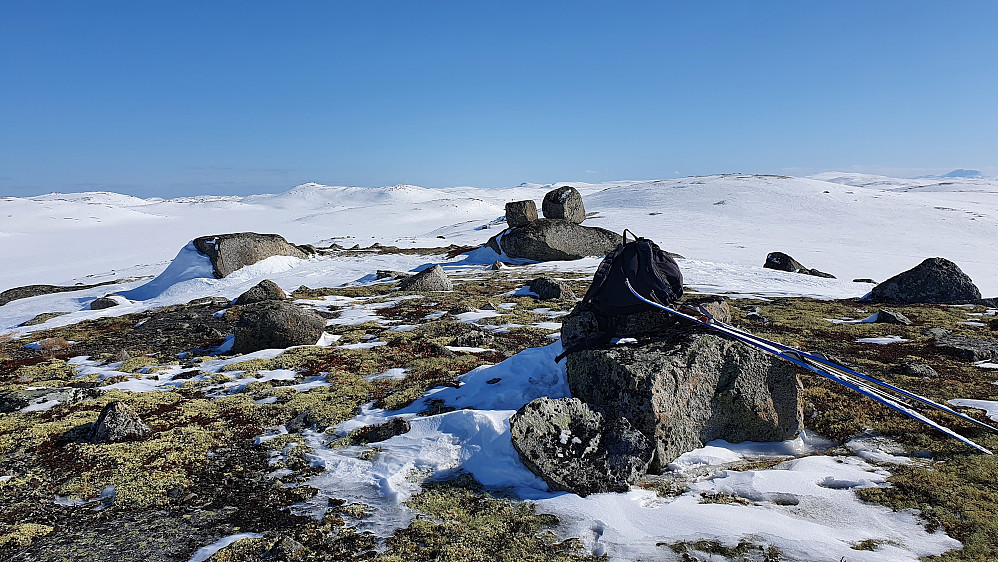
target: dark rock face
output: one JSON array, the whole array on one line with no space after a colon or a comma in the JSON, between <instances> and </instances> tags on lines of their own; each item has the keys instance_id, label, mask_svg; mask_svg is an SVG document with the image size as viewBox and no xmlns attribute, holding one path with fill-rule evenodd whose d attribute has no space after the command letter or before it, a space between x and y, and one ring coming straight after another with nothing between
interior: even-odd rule
<instances>
[{"instance_id":1,"label":"dark rock face","mask_svg":"<svg viewBox=\"0 0 998 562\"><path fill-rule=\"evenodd\" d=\"M74 402L84 397L84 394L79 388L45 388L10 390L0 391L0 414L16 412L30 405L52 401L67 402Z\"/></svg>"},{"instance_id":2,"label":"dark rock face","mask_svg":"<svg viewBox=\"0 0 998 562\"><path fill-rule=\"evenodd\" d=\"M568 381L572 394L610 418L624 417L656 443L657 465L663 466L681 454L719 438L730 442L786 440L795 436L803 426L802 386L792 365L754 348L685 326L673 324L671 328L660 319L644 316L660 322L659 340L636 346L613 346L608 349L589 349L569 355L567 359ZM563 323L563 336L566 347L570 340L586 337L586 329L580 323L585 314L575 324Z\"/></svg>"},{"instance_id":3,"label":"dark rock face","mask_svg":"<svg viewBox=\"0 0 998 562\"><path fill-rule=\"evenodd\" d=\"M140 418L137 413L123 402L115 401L106 405L99 415L97 420L93 425L88 435L88 440L93 443L108 443L119 442L131 439L140 439L150 435L151 429Z\"/></svg>"},{"instance_id":4,"label":"dark rock face","mask_svg":"<svg viewBox=\"0 0 998 562\"><path fill-rule=\"evenodd\" d=\"M404 434L411 430L411 426L409 422L402 418L394 418L386 422L375 426L362 429L355 440L355 444L361 444L376 443L384 441L396 436Z\"/></svg>"},{"instance_id":5,"label":"dark rock face","mask_svg":"<svg viewBox=\"0 0 998 562\"><path fill-rule=\"evenodd\" d=\"M763 267L766 268L809 275L826 278L836 278L832 275L815 269L810 269L805 267L787 254L780 252L773 252L768 254Z\"/></svg>"},{"instance_id":6,"label":"dark rock face","mask_svg":"<svg viewBox=\"0 0 998 562\"><path fill-rule=\"evenodd\" d=\"M522 226L508 229L488 241L487 245L498 253L503 253L512 258L546 261L573 260L589 256L602 256L615 249L622 241L621 235L601 228L593 227L585 227L566 220L544 218Z\"/></svg>"},{"instance_id":7,"label":"dark rock face","mask_svg":"<svg viewBox=\"0 0 998 562\"><path fill-rule=\"evenodd\" d=\"M575 299L576 295L568 284L548 277L540 277L530 281L529 286L530 291L538 295L538 298L542 300L561 299Z\"/></svg>"},{"instance_id":8,"label":"dark rock face","mask_svg":"<svg viewBox=\"0 0 998 562\"><path fill-rule=\"evenodd\" d=\"M406 278L399 283L399 289L403 291L449 291L453 290L453 286L443 269L439 264L437 264L416 274Z\"/></svg>"},{"instance_id":9,"label":"dark rock face","mask_svg":"<svg viewBox=\"0 0 998 562\"><path fill-rule=\"evenodd\" d=\"M989 328L993 331L998 331L998 319L993 319L989 321Z\"/></svg>"},{"instance_id":10,"label":"dark rock face","mask_svg":"<svg viewBox=\"0 0 998 562\"><path fill-rule=\"evenodd\" d=\"M259 283L239 296L233 304L236 305L243 305L270 300L277 300L282 301L288 298L287 294L275 283L270 280L264 280Z\"/></svg>"},{"instance_id":11,"label":"dark rock face","mask_svg":"<svg viewBox=\"0 0 998 562\"><path fill-rule=\"evenodd\" d=\"M542 202L542 213L545 218L552 219L561 219L569 221L576 224L580 224L585 220L586 214L581 195L575 188L568 186L563 186L547 193Z\"/></svg>"},{"instance_id":12,"label":"dark rock face","mask_svg":"<svg viewBox=\"0 0 998 562\"><path fill-rule=\"evenodd\" d=\"M976 338L956 335L940 334L934 338L934 346L956 358L967 362L990 361L998 361L998 339L988 338Z\"/></svg>"},{"instance_id":13,"label":"dark rock face","mask_svg":"<svg viewBox=\"0 0 998 562\"><path fill-rule=\"evenodd\" d=\"M283 301L266 301L249 305L241 311L235 330L235 339L233 351L237 353L245 353L272 348L284 348L297 345L314 345L322 335L326 322L322 317L313 312Z\"/></svg>"},{"instance_id":14,"label":"dark rock face","mask_svg":"<svg viewBox=\"0 0 998 562\"><path fill-rule=\"evenodd\" d=\"M216 278L222 278L243 267L276 255L291 256L304 259L312 255L299 247L286 241L282 236L275 234L262 234L245 232L198 237L193 242L197 250L210 258Z\"/></svg>"},{"instance_id":15,"label":"dark rock face","mask_svg":"<svg viewBox=\"0 0 998 562\"><path fill-rule=\"evenodd\" d=\"M603 415L576 398L551 399L546 397L536 399L520 408L510 421L512 443L525 465L533 472L545 480L552 490L573 492L583 496L593 493L626 491L629 485L645 474L654 449L648 439L622 418L606 423Z\"/></svg>"},{"instance_id":16,"label":"dark rock face","mask_svg":"<svg viewBox=\"0 0 998 562\"><path fill-rule=\"evenodd\" d=\"M944 303L957 304L981 300L981 293L971 279L952 262L943 258L928 258L917 266L893 277L874 287L865 301L896 304L931 303Z\"/></svg>"},{"instance_id":17,"label":"dark rock face","mask_svg":"<svg viewBox=\"0 0 998 562\"><path fill-rule=\"evenodd\" d=\"M885 323L901 325L911 325L912 323L909 319L900 312L889 309L882 309L878 311L876 322L879 323Z\"/></svg>"},{"instance_id":18,"label":"dark rock face","mask_svg":"<svg viewBox=\"0 0 998 562\"><path fill-rule=\"evenodd\" d=\"M90 303L90 310L99 310L114 307L120 305L117 301L113 299L108 296L104 296L96 299Z\"/></svg>"},{"instance_id":19,"label":"dark rock face","mask_svg":"<svg viewBox=\"0 0 998 562\"><path fill-rule=\"evenodd\" d=\"M858 279L853 279L852 282L857 283L861 283L876 284L878 283L874 280L869 278L856 278Z\"/></svg>"},{"instance_id":20,"label":"dark rock face","mask_svg":"<svg viewBox=\"0 0 998 562\"><path fill-rule=\"evenodd\" d=\"M522 226L539 219L536 206L533 200L506 202L505 211L506 221L509 227L513 227Z\"/></svg>"}]
</instances>

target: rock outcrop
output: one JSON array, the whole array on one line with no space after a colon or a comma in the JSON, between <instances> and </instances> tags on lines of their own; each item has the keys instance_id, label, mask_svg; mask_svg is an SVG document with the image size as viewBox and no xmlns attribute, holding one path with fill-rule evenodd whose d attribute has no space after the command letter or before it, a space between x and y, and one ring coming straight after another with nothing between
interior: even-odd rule
<instances>
[{"instance_id":1,"label":"rock outcrop","mask_svg":"<svg viewBox=\"0 0 998 562\"><path fill-rule=\"evenodd\" d=\"M803 426L802 386L792 365L756 349L649 312L612 318L611 323L622 330L615 335L655 336L636 345L620 345L586 350L567 355L568 381L572 394L611 419L626 417L635 428L656 442L656 466L663 466L685 452L697 448L714 439L723 439L730 442L786 440L795 436ZM593 337L595 319L588 313L574 313L563 322L562 339L566 347Z\"/></svg>"},{"instance_id":2,"label":"rock outcrop","mask_svg":"<svg viewBox=\"0 0 998 562\"><path fill-rule=\"evenodd\" d=\"M900 325L910 325L913 323L904 315L897 311L889 309L882 309L878 311L875 323L884 323Z\"/></svg>"},{"instance_id":3,"label":"rock outcrop","mask_svg":"<svg viewBox=\"0 0 998 562\"><path fill-rule=\"evenodd\" d=\"M117 306L119 305L118 301L117 301L109 296L105 296L96 299L90 303L90 310L100 310Z\"/></svg>"},{"instance_id":4,"label":"rock outcrop","mask_svg":"<svg viewBox=\"0 0 998 562\"><path fill-rule=\"evenodd\" d=\"M495 251L511 258L539 261L551 261L572 260L590 256L603 256L616 248L622 241L621 235L601 228L584 226L565 220L544 218L530 223L526 225L508 229L490 239L486 244Z\"/></svg>"},{"instance_id":5,"label":"rock outcrop","mask_svg":"<svg viewBox=\"0 0 998 562\"><path fill-rule=\"evenodd\" d=\"M545 218L552 219L562 219L576 224L580 224L586 219L586 213L581 195L575 188L568 186L563 186L547 193L542 202L542 213Z\"/></svg>"},{"instance_id":6,"label":"rock outcrop","mask_svg":"<svg viewBox=\"0 0 998 562\"><path fill-rule=\"evenodd\" d=\"M87 439L93 443L111 443L134 439L140 439L148 436L151 432L149 426L144 423L136 412L126 404L119 401L115 401L108 404L103 408L88 434Z\"/></svg>"},{"instance_id":7,"label":"rock outcrop","mask_svg":"<svg viewBox=\"0 0 998 562\"><path fill-rule=\"evenodd\" d=\"M946 334L939 334L934 337L934 347L960 360L971 362L986 361L998 361L998 339L990 338L979 338Z\"/></svg>"},{"instance_id":8,"label":"rock outcrop","mask_svg":"<svg viewBox=\"0 0 998 562\"><path fill-rule=\"evenodd\" d=\"M280 301L264 301L247 306L239 312L239 320L235 327L235 337L233 351L237 353L248 353L262 349L283 348L299 345L315 345L322 335L326 323L324 319L313 311L303 309L291 303Z\"/></svg>"},{"instance_id":9,"label":"rock outcrop","mask_svg":"<svg viewBox=\"0 0 998 562\"><path fill-rule=\"evenodd\" d=\"M426 291L430 292L437 291L449 291L453 290L453 286L442 267L438 264L402 280L399 284L399 289L403 291L410 291L415 292Z\"/></svg>"},{"instance_id":10,"label":"rock outcrop","mask_svg":"<svg viewBox=\"0 0 998 562\"><path fill-rule=\"evenodd\" d=\"M941 303L956 304L981 301L981 293L974 283L956 264L944 258L927 258L914 268L894 276L874 287L865 300L878 303L903 304L928 303Z\"/></svg>"},{"instance_id":11,"label":"rock outcrop","mask_svg":"<svg viewBox=\"0 0 998 562\"><path fill-rule=\"evenodd\" d=\"M261 234L249 232L198 237L193 241L195 248L211 260L215 277L222 278L243 267L273 256L289 256L304 259L315 253L288 242L282 236L275 234Z\"/></svg>"},{"instance_id":12,"label":"rock outcrop","mask_svg":"<svg viewBox=\"0 0 998 562\"><path fill-rule=\"evenodd\" d=\"M805 267L790 256L782 252L772 252L768 254L763 267L776 270L791 272L809 275L826 278L835 278L835 276L818 270Z\"/></svg>"},{"instance_id":13,"label":"rock outcrop","mask_svg":"<svg viewBox=\"0 0 998 562\"><path fill-rule=\"evenodd\" d=\"M505 214L507 225L511 227L523 226L539 219L536 206L534 200L525 200L505 203Z\"/></svg>"},{"instance_id":14,"label":"rock outcrop","mask_svg":"<svg viewBox=\"0 0 998 562\"><path fill-rule=\"evenodd\" d=\"M623 492L646 472L654 450L650 441L638 431L624 418L618 418L607 423L603 415L576 398L549 399L545 397L536 399L520 408L510 420L511 440L523 463L533 472L545 480L551 490L572 492L583 496L594 493L609 492Z\"/></svg>"},{"instance_id":15,"label":"rock outcrop","mask_svg":"<svg viewBox=\"0 0 998 562\"><path fill-rule=\"evenodd\" d=\"M265 279L239 296L233 304L237 306L250 304L263 301L274 300L282 301L288 298L287 294L277 284L270 280Z\"/></svg>"}]
</instances>

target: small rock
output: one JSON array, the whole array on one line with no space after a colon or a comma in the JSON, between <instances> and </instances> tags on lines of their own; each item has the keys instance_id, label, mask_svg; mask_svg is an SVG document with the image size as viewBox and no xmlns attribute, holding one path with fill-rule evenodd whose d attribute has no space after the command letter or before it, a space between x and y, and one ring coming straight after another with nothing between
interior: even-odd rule
<instances>
[{"instance_id":1,"label":"small rock","mask_svg":"<svg viewBox=\"0 0 998 562\"><path fill-rule=\"evenodd\" d=\"M901 375L909 377L926 378L935 378L939 376L938 372L936 371L929 365L920 363L907 363L902 365L897 369Z\"/></svg>"},{"instance_id":2,"label":"small rock","mask_svg":"<svg viewBox=\"0 0 998 562\"><path fill-rule=\"evenodd\" d=\"M998 331L998 319L993 319L989 321L989 326L990 330L994 331Z\"/></svg>"},{"instance_id":3,"label":"small rock","mask_svg":"<svg viewBox=\"0 0 998 562\"><path fill-rule=\"evenodd\" d=\"M576 299L576 295L568 284L548 277L540 277L530 281L528 286L531 292L537 294L539 299L543 300L558 299Z\"/></svg>"},{"instance_id":4,"label":"small rock","mask_svg":"<svg viewBox=\"0 0 998 562\"><path fill-rule=\"evenodd\" d=\"M497 253L516 259L526 259L540 262L570 260L593 256L603 256L617 248L622 241L621 234L597 227L585 227L568 220L544 218L523 226L507 229L492 238L485 244Z\"/></svg>"},{"instance_id":5,"label":"small rock","mask_svg":"<svg viewBox=\"0 0 998 562\"><path fill-rule=\"evenodd\" d=\"M376 279L380 280L383 279L405 279L411 276L405 272L390 270L377 270L376 275Z\"/></svg>"},{"instance_id":6,"label":"small rock","mask_svg":"<svg viewBox=\"0 0 998 562\"><path fill-rule=\"evenodd\" d=\"M453 290L453 286L443 269L439 264L437 264L401 281L399 285L399 290L416 292L425 291L449 291Z\"/></svg>"},{"instance_id":7,"label":"small rock","mask_svg":"<svg viewBox=\"0 0 998 562\"><path fill-rule=\"evenodd\" d=\"M539 219L536 206L533 200L507 202L505 206L506 217L506 221L509 227L513 227L522 226Z\"/></svg>"},{"instance_id":8,"label":"small rock","mask_svg":"<svg viewBox=\"0 0 998 562\"><path fill-rule=\"evenodd\" d=\"M92 426L87 438L92 443L110 443L119 442L131 439L140 439L146 437L151 433L151 429L144 423L136 412L123 402L117 401L108 404L103 408L96 421Z\"/></svg>"},{"instance_id":9,"label":"small rock","mask_svg":"<svg viewBox=\"0 0 998 562\"><path fill-rule=\"evenodd\" d=\"M852 282L859 283L878 284L875 280L867 278L856 278L858 279L853 279Z\"/></svg>"},{"instance_id":10,"label":"small rock","mask_svg":"<svg viewBox=\"0 0 998 562\"><path fill-rule=\"evenodd\" d=\"M495 311L499 310L496 306L490 302L487 301L482 305L481 310Z\"/></svg>"},{"instance_id":11,"label":"small rock","mask_svg":"<svg viewBox=\"0 0 998 562\"><path fill-rule=\"evenodd\" d=\"M287 536L282 536L274 545L267 554L278 560L289 562L297 562L306 560L308 556L308 552L306 547L297 541Z\"/></svg>"},{"instance_id":12,"label":"small rock","mask_svg":"<svg viewBox=\"0 0 998 562\"><path fill-rule=\"evenodd\" d=\"M503 269L505 269L509 267L508 265L504 263L499 261L495 261L491 266L492 271L497 271Z\"/></svg>"},{"instance_id":13,"label":"small rock","mask_svg":"<svg viewBox=\"0 0 998 562\"><path fill-rule=\"evenodd\" d=\"M923 330L922 334L932 338L938 338L946 336L952 333L950 330L944 328L934 327Z\"/></svg>"},{"instance_id":14,"label":"small rock","mask_svg":"<svg viewBox=\"0 0 998 562\"><path fill-rule=\"evenodd\" d=\"M464 305L459 305L448 310L447 313L453 316L470 312L474 312L474 309L468 306Z\"/></svg>"},{"instance_id":15,"label":"small rock","mask_svg":"<svg viewBox=\"0 0 998 562\"><path fill-rule=\"evenodd\" d=\"M486 348L495 343L495 337L491 332L475 330L460 335L454 338L451 345L455 347L463 347Z\"/></svg>"},{"instance_id":16,"label":"small rock","mask_svg":"<svg viewBox=\"0 0 998 562\"><path fill-rule=\"evenodd\" d=\"M187 303L188 306L214 306L221 307L228 306L232 300L225 297L217 296L211 296L209 297L203 297L192 300Z\"/></svg>"},{"instance_id":17,"label":"small rock","mask_svg":"<svg viewBox=\"0 0 998 562\"><path fill-rule=\"evenodd\" d=\"M913 323L900 312L889 309L880 309L877 314L876 323L884 323L902 325L910 325Z\"/></svg>"},{"instance_id":18,"label":"small rock","mask_svg":"<svg viewBox=\"0 0 998 562\"><path fill-rule=\"evenodd\" d=\"M53 401L64 402L75 402L83 397L78 388L42 388L11 390L0 390L0 414L13 413L31 405Z\"/></svg>"},{"instance_id":19,"label":"small rock","mask_svg":"<svg viewBox=\"0 0 998 562\"><path fill-rule=\"evenodd\" d=\"M270 280L265 279L239 296L233 304L237 306L270 300L276 300L280 301L287 300L288 296L277 284Z\"/></svg>"},{"instance_id":20,"label":"small rock","mask_svg":"<svg viewBox=\"0 0 998 562\"><path fill-rule=\"evenodd\" d=\"M114 307L120 305L117 301L113 299L109 296L105 296L96 299L90 303L90 310L99 310Z\"/></svg>"},{"instance_id":21,"label":"small rock","mask_svg":"<svg viewBox=\"0 0 998 562\"><path fill-rule=\"evenodd\" d=\"M542 204L542 213L545 218L552 219L563 219L580 225L586 219L586 214L581 195L575 188L568 186L563 186L547 193L544 198Z\"/></svg>"},{"instance_id":22,"label":"small rock","mask_svg":"<svg viewBox=\"0 0 998 562\"><path fill-rule=\"evenodd\" d=\"M430 343L428 346L430 350L434 355L448 358L452 358L457 357L457 354L449 349L445 346L438 343Z\"/></svg>"},{"instance_id":23,"label":"small rock","mask_svg":"<svg viewBox=\"0 0 998 562\"><path fill-rule=\"evenodd\" d=\"M321 425L321 421L312 408L307 408L301 412L290 421L285 424L285 427L289 433L300 433L307 429L313 429L317 428Z\"/></svg>"}]
</instances>

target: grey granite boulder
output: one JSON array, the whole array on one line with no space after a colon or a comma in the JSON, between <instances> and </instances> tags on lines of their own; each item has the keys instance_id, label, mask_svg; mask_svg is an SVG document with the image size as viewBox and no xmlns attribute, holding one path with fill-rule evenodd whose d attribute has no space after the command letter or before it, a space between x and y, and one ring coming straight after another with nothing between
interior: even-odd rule
<instances>
[{"instance_id":1,"label":"grey granite boulder","mask_svg":"<svg viewBox=\"0 0 998 562\"><path fill-rule=\"evenodd\" d=\"M754 348L684 324L674 323L644 315L648 319L660 323L655 338L633 345L621 345L584 350L567 356L567 372L571 393L611 419L626 417L635 428L653 440L656 446L656 468L667 464L683 453L700 447L715 438L732 442L749 441L777 441L792 438L803 428L802 386L792 365ZM587 338L587 329L577 321L563 323L562 339L567 347L573 339Z\"/></svg>"},{"instance_id":2,"label":"grey granite boulder","mask_svg":"<svg viewBox=\"0 0 998 562\"><path fill-rule=\"evenodd\" d=\"M505 203L505 215L507 224L511 227L522 226L539 219L536 206L534 200L525 200Z\"/></svg>"},{"instance_id":3,"label":"grey granite boulder","mask_svg":"<svg viewBox=\"0 0 998 562\"><path fill-rule=\"evenodd\" d=\"M222 278L243 267L273 256L283 255L305 259L311 255L308 251L288 242L282 236L275 234L261 234L249 232L198 237L193 241L195 248L201 253L209 257L212 263L215 277Z\"/></svg>"},{"instance_id":4,"label":"grey granite boulder","mask_svg":"<svg viewBox=\"0 0 998 562\"><path fill-rule=\"evenodd\" d=\"M537 295L540 300L565 299L576 299L575 293L567 283L547 277L541 277L531 280L528 285L529 290Z\"/></svg>"},{"instance_id":5,"label":"grey granite boulder","mask_svg":"<svg viewBox=\"0 0 998 562\"><path fill-rule=\"evenodd\" d=\"M904 363L895 369L898 373L904 376L928 379L935 378L939 376L938 372L929 365L922 363Z\"/></svg>"},{"instance_id":6,"label":"grey granite boulder","mask_svg":"<svg viewBox=\"0 0 998 562\"><path fill-rule=\"evenodd\" d=\"M427 291L431 292L436 291L449 291L453 290L453 286L442 267L438 264L406 278L399 283L399 289L403 291L410 291L414 292Z\"/></svg>"},{"instance_id":7,"label":"grey granite boulder","mask_svg":"<svg viewBox=\"0 0 998 562\"><path fill-rule=\"evenodd\" d=\"M882 309L878 311L875 323L884 323L900 325L910 325L913 323L904 315L897 311L889 309Z\"/></svg>"},{"instance_id":8,"label":"grey granite boulder","mask_svg":"<svg viewBox=\"0 0 998 562\"><path fill-rule=\"evenodd\" d=\"M606 423L603 415L576 398L551 399L544 397L534 400L520 408L510 420L511 440L523 463L533 472L545 480L551 490L572 492L583 496L594 493L627 491L628 486L645 474L653 453L652 443L623 418Z\"/></svg>"},{"instance_id":9,"label":"grey granite boulder","mask_svg":"<svg viewBox=\"0 0 998 562\"><path fill-rule=\"evenodd\" d=\"M314 312L283 301L264 301L248 305L239 312L239 320L235 327L235 338L233 351L237 353L248 353L262 349L283 348L299 345L315 345L322 335L326 322L321 316Z\"/></svg>"},{"instance_id":10,"label":"grey granite boulder","mask_svg":"<svg viewBox=\"0 0 998 562\"><path fill-rule=\"evenodd\" d=\"M88 434L87 439L93 443L111 443L134 439L140 439L146 437L151 433L151 429L142 421L137 413L125 403L116 401L108 404L103 408Z\"/></svg>"},{"instance_id":11,"label":"grey granite boulder","mask_svg":"<svg viewBox=\"0 0 998 562\"><path fill-rule=\"evenodd\" d=\"M934 347L960 360L971 362L986 361L998 361L998 339L990 338L978 338L946 334L939 334L934 339Z\"/></svg>"},{"instance_id":12,"label":"grey granite boulder","mask_svg":"<svg viewBox=\"0 0 998 562\"><path fill-rule=\"evenodd\" d=\"M790 256L782 252L770 252L767 257L763 267L782 271L791 272L809 275L826 278L836 278L832 275L818 270L805 267Z\"/></svg>"},{"instance_id":13,"label":"grey granite boulder","mask_svg":"<svg viewBox=\"0 0 998 562\"><path fill-rule=\"evenodd\" d=\"M542 213L545 218L552 219L562 219L573 223L580 224L585 220L586 214L581 195L575 188L568 186L563 186L547 193L542 202Z\"/></svg>"},{"instance_id":14,"label":"grey granite boulder","mask_svg":"<svg viewBox=\"0 0 998 562\"><path fill-rule=\"evenodd\" d=\"M237 306L270 300L275 300L282 301L288 298L287 294L277 284L270 280L265 279L239 296L233 304Z\"/></svg>"},{"instance_id":15,"label":"grey granite boulder","mask_svg":"<svg viewBox=\"0 0 998 562\"><path fill-rule=\"evenodd\" d=\"M927 258L914 268L894 276L873 288L869 295L863 300L895 304L932 303L946 303L957 304L981 300L981 293L969 276L963 273L957 265L945 258Z\"/></svg>"},{"instance_id":16,"label":"grey granite boulder","mask_svg":"<svg viewBox=\"0 0 998 562\"><path fill-rule=\"evenodd\" d=\"M507 229L490 239L487 245L495 251L511 258L532 260L541 262L548 261L572 260L590 256L603 256L616 248L622 241L621 235L601 228L582 226L566 220L556 219L540 219L523 226Z\"/></svg>"}]
</instances>

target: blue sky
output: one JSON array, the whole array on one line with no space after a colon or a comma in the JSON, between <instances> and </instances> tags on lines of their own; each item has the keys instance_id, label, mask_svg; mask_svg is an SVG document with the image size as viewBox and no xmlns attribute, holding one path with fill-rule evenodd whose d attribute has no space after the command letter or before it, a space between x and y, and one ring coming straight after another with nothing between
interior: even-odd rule
<instances>
[{"instance_id":1,"label":"blue sky","mask_svg":"<svg viewBox=\"0 0 998 562\"><path fill-rule=\"evenodd\" d=\"M505 186L533 182L645 179L728 172L805 174L838 169L911 176L971 167L998 176L998 32L998 2L390 2L134 2L61 2L0 0L0 195L22 196L53 191L109 190L144 196L278 192L308 180L337 185Z\"/></svg>"}]
</instances>

